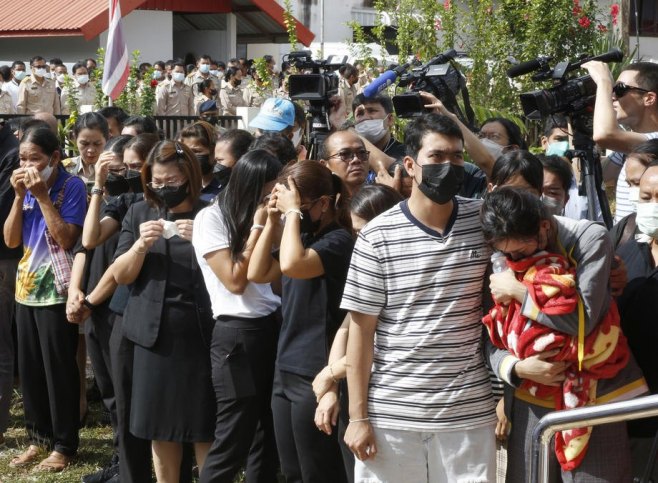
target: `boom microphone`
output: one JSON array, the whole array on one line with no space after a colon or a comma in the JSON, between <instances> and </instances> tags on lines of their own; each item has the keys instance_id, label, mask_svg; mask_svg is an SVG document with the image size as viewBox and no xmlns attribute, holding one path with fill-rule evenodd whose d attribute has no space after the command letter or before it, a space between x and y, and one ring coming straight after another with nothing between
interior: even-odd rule
<instances>
[{"instance_id":1,"label":"boom microphone","mask_svg":"<svg viewBox=\"0 0 658 483\"><path fill-rule=\"evenodd\" d=\"M365 98L373 97L393 83L397 78L399 76L407 70L410 64L406 63L392 70L387 71L375 79L367 86L363 89L363 94Z\"/></svg>"},{"instance_id":2,"label":"boom microphone","mask_svg":"<svg viewBox=\"0 0 658 483\"><path fill-rule=\"evenodd\" d=\"M533 72L541 68L547 62L552 59L549 57L539 57L539 58L524 62L522 62L509 68L506 72L509 78L513 78Z\"/></svg>"}]
</instances>

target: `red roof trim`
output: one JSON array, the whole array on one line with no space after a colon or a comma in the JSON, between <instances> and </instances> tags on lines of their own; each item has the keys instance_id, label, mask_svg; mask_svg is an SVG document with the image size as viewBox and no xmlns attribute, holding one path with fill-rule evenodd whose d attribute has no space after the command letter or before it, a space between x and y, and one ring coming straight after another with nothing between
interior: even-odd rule
<instances>
[{"instance_id":1,"label":"red roof trim","mask_svg":"<svg viewBox=\"0 0 658 483\"><path fill-rule=\"evenodd\" d=\"M284 9L277 3L273 0L249 0L255 5L268 15L274 20L285 30L286 28L284 21ZM308 48L315 37L315 35L295 18L295 20L297 31L297 37L300 42Z\"/></svg>"}]
</instances>

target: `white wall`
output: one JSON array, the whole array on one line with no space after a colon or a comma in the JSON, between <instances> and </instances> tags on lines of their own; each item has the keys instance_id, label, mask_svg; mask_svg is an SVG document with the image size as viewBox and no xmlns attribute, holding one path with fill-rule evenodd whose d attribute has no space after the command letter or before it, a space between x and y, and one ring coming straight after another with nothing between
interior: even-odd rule
<instances>
[{"instance_id":1,"label":"white wall","mask_svg":"<svg viewBox=\"0 0 658 483\"><path fill-rule=\"evenodd\" d=\"M645 60L653 60L654 62L658 62L658 37L640 37L640 50L639 48L640 56ZM631 50L635 44L635 38L631 38L630 42Z\"/></svg>"},{"instance_id":2,"label":"white wall","mask_svg":"<svg viewBox=\"0 0 658 483\"><path fill-rule=\"evenodd\" d=\"M172 58L174 41L173 36L173 12L135 10L123 18L123 31L129 52L140 50L140 61L152 63L158 60L165 61ZM107 32L100 34L100 45L105 46L107 42Z\"/></svg>"},{"instance_id":3,"label":"white wall","mask_svg":"<svg viewBox=\"0 0 658 483\"><path fill-rule=\"evenodd\" d=\"M234 55L227 56L225 52L227 43L226 40L226 32L220 31L199 31L192 30L188 31L176 31L173 36L174 44L173 54L174 58L184 58L188 52L194 53L197 57L201 55L208 54L214 59L226 60Z\"/></svg>"}]
</instances>

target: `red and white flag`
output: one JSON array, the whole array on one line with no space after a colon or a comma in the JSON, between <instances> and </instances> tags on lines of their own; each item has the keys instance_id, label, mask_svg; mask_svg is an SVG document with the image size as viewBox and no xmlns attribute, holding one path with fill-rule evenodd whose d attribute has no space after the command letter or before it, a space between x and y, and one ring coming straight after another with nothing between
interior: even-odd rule
<instances>
[{"instance_id":1,"label":"red and white flag","mask_svg":"<svg viewBox=\"0 0 658 483\"><path fill-rule=\"evenodd\" d=\"M129 76L129 58L128 51L123 34L121 22L120 0L109 0L109 16L110 20L109 24L107 44L105 54L102 87L103 92L113 100L117 98L125 86Z\"/></svg>"}]
</instances>

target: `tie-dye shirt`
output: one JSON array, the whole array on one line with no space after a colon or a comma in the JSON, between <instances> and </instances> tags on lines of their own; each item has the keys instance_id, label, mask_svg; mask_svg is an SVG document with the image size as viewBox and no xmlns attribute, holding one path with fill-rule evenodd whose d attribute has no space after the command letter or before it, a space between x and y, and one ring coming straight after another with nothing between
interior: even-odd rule
<instances>
[{"instance_id":1,"label":"tie-dye shirt","mask_svg":"<svg viewBox=\"0 0 658 483\"><path fill-rule=\"evenodd\" d=\"M38 202L31 192L27 191L23 204L23 221L22 230L23 256L18 265L16 284L16 301L24 305L33 306L49 306L66 302L66 296L58 294L55 287L55 277L45 234L46 224ZM60 216L67 223L83 226L86 209L86 190L84 182L76 177L67 182L62 205L59 209ZM60 167L59 174L55 183L48 194L54 205L66 179L73 177Z\"/></svg>"}]
</instances>

